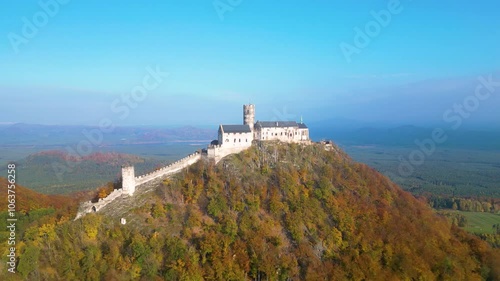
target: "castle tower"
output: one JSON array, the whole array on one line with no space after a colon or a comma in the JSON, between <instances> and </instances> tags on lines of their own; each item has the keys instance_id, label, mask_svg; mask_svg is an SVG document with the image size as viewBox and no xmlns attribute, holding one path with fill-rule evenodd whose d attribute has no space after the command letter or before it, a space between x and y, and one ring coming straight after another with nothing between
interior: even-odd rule
<instances>
[{"instance_id":1,"label":"castle tower","mask_svg":"<svg viewBox=\"0 0 500 281\"><path fill-rule=\"evenodd\" d=\"M122 166L122 188L124 193L131 195L135 192L135 188L136 184L135 179L135 175L134 166Z\"/></svg>"},{"instance_id":2,"label":"castle tower","mask_svg":"<svg viewBox=\"0 0 500 281\"><path fill-rule=\"evenodd\" d=\"M245 125L249 125L253 133L254 128L255 118L255 105L251 104L247 104L249 105L243 105L243 124Z\"/></svg>"}]
</instances>

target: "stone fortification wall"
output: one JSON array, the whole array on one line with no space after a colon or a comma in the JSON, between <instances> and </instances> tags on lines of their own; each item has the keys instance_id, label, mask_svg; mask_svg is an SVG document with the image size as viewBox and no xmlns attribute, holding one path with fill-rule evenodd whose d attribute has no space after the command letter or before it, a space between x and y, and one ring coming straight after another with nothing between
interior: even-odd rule
<instances>
[{"instance_id":1,"label":"stone fortification wall","mask_svg":"<svg viewBox=\"0 0 500 281\"><path fill-rule=\"evenodd\" d=\"M94 203L90 201L81 204L75 219L76 220L88 213L97 212L108 204L121 196L132 196L137 186L144 184L155 179L172 175L189 166L201 159L201 153L195 152L158 170L141 176L135 177L133 175L134 171L133 167L123 167L122 170L125 174L124 180L128 180L127 188L117 189L107 196ZM132 187L131 184L135 184Z\"/></svg>"},{"instance_id":2,"label":"stone fortification wall","mask_svg":"<svg viewBox=\"0 0 500 281\"><path fill-rule=\"evenodd\" d=\"M201 155L198 151L186 157L172 163L160 169L150 173L141 176L135 177L135 182L136 186L146 183L157 178L171 175L195 163L201 159Z\"/></svg>"},{"instance_id":3,"label":"stone fortification wall","mask_svg":"<svg viewBox=\"0 0 500 281\"><path fill-rule=\"evenodd\" d=\"M75 220L76 220L88 213L95 212L97 212L102 208L114 200L123 195L124 195L124 193L122 189L116 189L111 193L107 196L107 197L99 199L99 201L94 203L90 201L85 202L81 204L76 217Z\"/></svg>"},{"instance_id":4,"label":"stone fortification wall","mask_svg":"<svg viewBox=\"0 0 500 281\"><path fill-rule=\"evenodd\" d=\"M239 147L227 147L223 145L215 145L207 148L207 157L210 159L214 159L217 164L220 160L226 156L231 154L235 154L243 151L249 148L251 146Z\"/></svg>"}]
</instances>

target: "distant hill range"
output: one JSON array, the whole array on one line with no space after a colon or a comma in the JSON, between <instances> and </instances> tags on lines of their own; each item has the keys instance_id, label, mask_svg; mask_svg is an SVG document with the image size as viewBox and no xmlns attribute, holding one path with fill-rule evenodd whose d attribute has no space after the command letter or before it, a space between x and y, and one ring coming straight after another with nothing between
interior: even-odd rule
<instances>
[{"instance_id":1,"label":"distant hill range","mask_svg":"<svg viewBox=\"0 0 500 281\"><path fill-rule=\"evenodd\" d=\"M430 137L434 127L424 127L409 125L392 127L338 118L308 123L312 140L331 139L343 145L362 145L413 146L416 139L422 140ZM63 126L16 123L0 125L0 147L17 146L35 146L52 147L59 147L77 143L85 139L84 131L98 130L98 127L84 126ZM117 127L110 133L103 134L103 141L97 146L147 144L186 142L210 143L210 141L217 138L217 128L210 129L187 126L174 128L143 126L135 126L133 127ZM449 139L440 147L484 149L500 149L500 129L477 129L467 128L465 125L457 130L453 130L446 126L442 126Z\"/></svg>"},{"instance_id":2,"label":"distant hill range","mask_svg":"<svg viewBox=\"0 0 500 281\"><path fill-rule=\"evenodd\" d=\"M496 130L489 129L487 130L461 128L454 130L446 126L424 127L409 125L390 127L386 127L374 125L372 126L353 121L349 122L342 120L332 120L312 123L308 126L311 128L311 137L314 139L333 139L338 143L345 145L372 145L395 146L415 146L415 140L421 140L431 138L432 132L435 128L442 128L448 138L445 142L439 145L440 147L455 148L462 148L495 150L500 149L500 128Z\"/></svg>"},{"instance_id":3,"label":"distant hill range","mask_svg":"<svg viewBox=\"0 0 500 281\"><path fill-rule=\"evenodd\" d=\"M16 123L17 124L4 125L0 126L0 145L65 145L78 142L86 139L84 132L89 132L93 130L99 130L99 127L85 126L65 126ZM188 126L175 128L153 127L144 126L140 127L116 127L112 132L103 134L103 138L102 145L113 144L156 143L161 143L181 141L202 141L209 142L215 138L217 133L216 128L212 129L205 129Z\"/></svg>"}]
</instances>

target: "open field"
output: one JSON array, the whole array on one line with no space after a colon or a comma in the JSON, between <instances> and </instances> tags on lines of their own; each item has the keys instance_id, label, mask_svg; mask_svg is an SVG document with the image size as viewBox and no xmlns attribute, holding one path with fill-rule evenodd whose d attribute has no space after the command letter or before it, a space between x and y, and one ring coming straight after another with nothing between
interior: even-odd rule
<instances>
[{"instance_id":1,"label":"open field","mask_svg":"<svg viewBox=\"0 0 500 281\"><path fill-rule=\"evenodd\" d=\"M466 230L472 233L479 233L494 234L493 224L500 224L500 214L487 213L479 212L472 212L454 211L466 217L467 219L467 226L463 227Z\"/></svg>"}]
</instances>

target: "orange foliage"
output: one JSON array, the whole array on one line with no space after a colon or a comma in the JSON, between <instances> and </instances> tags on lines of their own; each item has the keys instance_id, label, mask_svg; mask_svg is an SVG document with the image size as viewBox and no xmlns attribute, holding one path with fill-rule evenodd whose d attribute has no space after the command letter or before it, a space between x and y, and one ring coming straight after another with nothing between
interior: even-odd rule
<instances>
[{"instance_id":1,"label":"orange foliage","mask_svg":"<svg viewBox=\"0 0 500 281\"><path fill-rule=\"evenodd\" d=\"M23 211L27 212L33 209L53 207L56 209L75 209L78 204L75 198L67 196L61 195L50 195L42 194L22 186L16 184L15 192L16 198L16 211ZM2 190L6 190L8 183L7 179L0 177L0 186ZM0 211L7 211L7 204L0 204Z\"/></svg>"}]
</instances>

